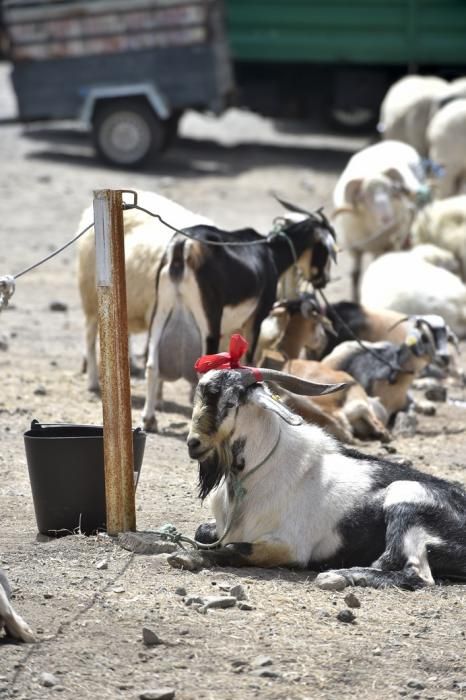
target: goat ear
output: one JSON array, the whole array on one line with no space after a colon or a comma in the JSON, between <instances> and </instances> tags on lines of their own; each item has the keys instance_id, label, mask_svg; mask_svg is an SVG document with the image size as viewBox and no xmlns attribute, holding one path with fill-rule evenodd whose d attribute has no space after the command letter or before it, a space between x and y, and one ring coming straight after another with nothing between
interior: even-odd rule
<instances>
[{"instance_id":1,"label":"goat ear","mask_svg":"<svg viewBox=\"0 0 466 700\"><path fill-rule=\"evenodd\" d=\"M391 167L384 171L384 175L385 175L390 179L397 183L404 183L404 179L402 175L398 169L394 167Z\"/></svg>"},{"instance_id":2,"label":"goat ear","mask_svg":"<svg viewBox=\"0 0 466 700\"><path fill-rule=\"evenodd\" d=\"M298 426L304 423L304 419L291 411L283 404L278 396L269 394L262 389L253 393L253 400L257 405L266 410L273 412L290 425Z\"/></svg>"},{"instance_id":3,"label":"goat ear","mask_svg":"<svg viewBox=\"0 0 466 700\"><path fill-rule=\"evenodd\" d=\"M461 352L460 351L459 344L459 340L456 334L447 326L447 340L453 344L457 353Z\"/></svg>"},{"instance_id":4,"label":"goat ear","mask_svg":"<svg viewBox=\"0 0 466 700\"><path fill-rule=\"evenodd\" d=\"M346 185L344 193L344 197L345 201L353 205L357 203L361 198L361 187L363 182L362 178L350 180Z\"/></svg>"}]
</instances>

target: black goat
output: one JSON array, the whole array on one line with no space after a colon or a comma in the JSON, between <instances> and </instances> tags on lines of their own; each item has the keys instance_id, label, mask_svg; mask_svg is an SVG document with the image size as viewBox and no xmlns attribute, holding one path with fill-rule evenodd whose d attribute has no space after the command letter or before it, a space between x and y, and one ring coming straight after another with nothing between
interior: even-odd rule
<instances>
[{"instance_id":1,"label":"black goat","mask_svg":"<svg viewBox=\"0 0 466 700\"><path fill-rule=\"evenodd\" d=\"M335 238L333 229L322 214L303 214L300 210L301 221L284 222L278 232L274 232L265 239L252 228L228 232L213 226L199 225L184 229L190 240L180 234L176 235L167 249L157 275L157 300L151 325L146 372L148 384L146 402L143 413L144 428L152 431L156 429L155 410L156 399L160 394L160 380L173 380L183 377L195 384L194 361L200 354L217 352L221 337L247 326L251 341L248 361L253 358L262 321L268 314L275 300L278 280L303 254L310 252L307 280L319 288L327 283L331 258L335 259Z\"/></svg>"}]
</instances>

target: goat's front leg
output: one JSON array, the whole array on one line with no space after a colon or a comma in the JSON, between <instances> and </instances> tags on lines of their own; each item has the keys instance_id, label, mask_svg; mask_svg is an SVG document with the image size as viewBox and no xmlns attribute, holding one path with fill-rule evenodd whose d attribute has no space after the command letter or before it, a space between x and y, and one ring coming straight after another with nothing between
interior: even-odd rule
<instances>
[{"instance_id":1,"label":"goat's front leg","mask_svg":"<svg viewBox=\"0 0 466 700\"><path fill-rule=\"evenodd\" d=\"M155 410L157 402L161 397L159 373L158 348L163 330L168 314L165 312L155 316L150 329L150 333L146 367L146 379L147 383L146 390L146 398L142 416L143 427L148 432L157 432L157 422L155 414Z\"/></svg>"},{"instance_id":2,"label":"goat's front leg","mask_svg":"<svg viewBox=\"0 0 466 700\"><path fill-rule=\"evenodd\" d=\"M217 549L207 550L201 550L200 555L207 565L212 564L220 566L240 567L245 566L256 566L266 568L278 566L291 566L294 561L294 555L289 546L284 542L276 538L265 538L251 543L246 542L230 543ZM206 544L211 544L218 540L215 523L204 523L198 527L195 536L196 541Z\"/></svg>"},{"instance_id":3,"label":"goat's front leg","mask_svg":"<svg viewBox=\"0 0 466 700\"><path fill-rule=\"evenodd\" d=\"M351 272L352 290L352 298L354 302L359 302L359 284L361 272L362 262L362 252L355 250L353 250L351 254L352 256L352 268Z\"/></svg>"}]
</instances>

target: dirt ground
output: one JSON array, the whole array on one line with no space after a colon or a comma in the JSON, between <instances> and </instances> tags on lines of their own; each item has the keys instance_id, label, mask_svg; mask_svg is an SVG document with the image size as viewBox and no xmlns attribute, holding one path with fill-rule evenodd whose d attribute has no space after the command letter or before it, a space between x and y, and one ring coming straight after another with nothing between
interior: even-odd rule
<instances>
[{"instance_id":1,"label":"dirt ground","mask_svg":"<svg viewBox=\"0 0 466 700\"><path fill-rule=\"evenodd\" d=\"M2 388L0 395L0 514L1 526L0 561L14 587L14 604L37 633L38 644L27 646L0 641L0 698L86 700L149 698L160 687L173 688L177 700L276 699L392 698L403 697L441 700L466 695L465 638L466 632L465 587L443 584L421 592L354 590L361 603L353 625L337 620L345 594L317 590L312 572L245 570L203 570L196 574L169 568L164 555L133 555L106 537L69 536L56 540L38 539L22 436L34 417L44 422L101 423L101 401L86 392L85 378L80 372L83 342L83 321L77 290L73 247L20 280L10 308L0 315L0 337L8 347L0 353ZM336 178L351 153L365 143L360 139L276 129L268 120L232 112L219 122L190 114L183 123L180 143L154 168L137 174L108 169L98 165L86 136L69 130L0 126L0 275L17 273L73 236L82 209L91 203L93 189L118 187L157 190L231 228L249 224L265 232L281 210L269 194L272 189L308 207L327 205ZM161 434L148 436L137 500L138 530L151 530L168 521L190 534L209 512L196 498L196 465L190 461L184 444L190 415L187 386L182 382L167 387L166 412L160 416ZM420 416L417 436L393 440L393 450L427 471L466 483L465 408L444 402L433 417ZM190 595L211 595L239 582L245 587L251 609L210 610L202 616L175 591L183 586ZM343 254L328 294L338 300L348 294L347 262ZM134 426L138 424L144 396L144 380L132 380ZM3 68L0 74L0 108L8 111L12 106ZM144 625L156 632L164 643L148 648L141 639ZM451 387L450 398L465 400L462 388ZM67 310L59 312L49 309L52 301L64 302ZM367 451L386 454L381 443L368 444ZM43 673L53 673L56 684L45 688ZM260 667L260 656L270 657L272 664ZM105 558L108 568L96 567ZM461 363L466 366L464 344Z\"/></svg>"}]
</instances>

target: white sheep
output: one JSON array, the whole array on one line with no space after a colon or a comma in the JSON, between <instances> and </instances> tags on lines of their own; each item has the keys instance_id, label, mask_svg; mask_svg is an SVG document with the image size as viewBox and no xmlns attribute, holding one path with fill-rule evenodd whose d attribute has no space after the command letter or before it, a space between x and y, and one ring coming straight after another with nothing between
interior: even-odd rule
<instances>
[{"instance_id":1,"label":"white sheep","mask_svg":"<svg viewBox=\"0 0 466 700\"><path fill-rule=\"evenodd\" d=\"M412 231L414 242L421 244L434 244L453 255L458 269L450 271L459 272L464 282L466 279L466 195L460 195L433 202L419 212L413 224Z\"/></svg>"},{"instance_id":2,"label":"white sheep","mask_svg":"<svg viewBox=\"0 0 466 700\"><path fill-rule=\"evenodd\" d=\"M427 137L429 145L429 156L431 160L442 167L444 171L438 182L437 196L442 198L466 192L466 98L459 98L447 103L444 107L437 111L430 122L427 131Z\"/></svg>"},{"instance_id":3,"label":"white sheep","mask_svg":"<svg viewBox=\"0 0 466 700\"><path fill-rule=\"evenodd\" d=\"M337 233L337 238L349 251L353 260L352 278L353 286L353 298L357 301L360 274L363 254L367 252L378 255L389 250L399 249L407 245L410 229L416 209L416 202L428 195L428 189L424 181L424 173L422 161L415 149L408 145L397 141L386 141L368 147L357 153L351 158L336 184L333 197L335 209L332 220Z\"/></svg>"},{"instance_id":4,"label":"white sheep","mask_svg":"<svg viewBox=\"0 0 466 700\"><path fill-rule=\"evenodd\" d=\"M130 334L145 332L149 327L155 301L156 275L166 247L173 235L173 231L157 220L138 210L132 209L124 212L126 277L128 321L128 330ZM96 343L98 328L98 315L97 294L95 280L95 257L94 230L92 229L78 242L78 275L80 296L85 317L86 333L86 360L89 390L96 391L99 387L98 365L96 355ZM160 213L165 220L176 227L181 228L201 223L210 224L209 220L156 193L138 192L138 204L156 213ZM84 210L78 229L79 231L93 220L92 206Z\"/></svg>"},{"instance_id":5,"label":"white sheep","mask_svg":"<svg viewBox=\"0 0 466 700\"><path fill-rule=\"evenodd\" d=\"M391 86L385 96L381 106L380 115L380 121L378 127L383 139L392 139L402 141L414 147L422 157L428 155L428 145L426 137L426 132L428 124L437 102L449 91L450 87L446 81L438 77L430 76L409 75L402 78Z\"/></svg>"},{"instance_id":6,"label":"white sheep","mask_svg":"<svg viewBox=\"0 0 466 700\"><path fill-rule=\"evenodd\" d=\"M361 304L369 306L392 309L408 315L437 314L443 317L452 330L460 337L466 337L466 287L457 276L446 270L427 262L415 251L390 252L370 263L364 274L361 285Z\"/></svg>"}]
</instances>

